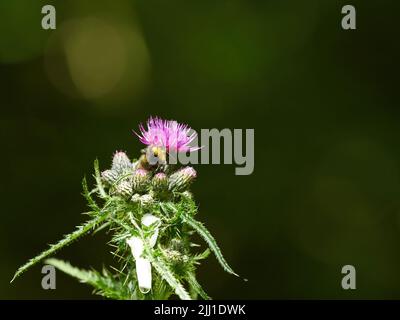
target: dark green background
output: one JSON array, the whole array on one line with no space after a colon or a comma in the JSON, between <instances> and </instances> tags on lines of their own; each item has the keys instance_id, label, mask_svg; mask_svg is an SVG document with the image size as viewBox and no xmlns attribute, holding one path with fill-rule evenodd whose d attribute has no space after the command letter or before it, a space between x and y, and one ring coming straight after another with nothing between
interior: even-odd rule
<instances>
[{"instance_id":1,"label":"dark green background","mask_svg":"<svg viewBox=\"0 0 400 320\"><path fill-rule=\"evenodd\" d=\"M62 274L57 273L57 289L46 291L41 288L41 266L36 266L10 285L9 281L17 267L84 221L85 202L80 194L82 176L91 176L93 159L97 157L103 168L109 166L114 150L124 150L134 158L142 147L131 131L152 114L186 123L195 128L255 128L255 172L249 176L234 176L234 165L197 165L198 179L192 188L200 207L199 217L215 235L230 265L249 282L225 274L212 256L199 268L199 280L213 298L400 298L400 209L399 21L400 5L394 1L297 1L207 1L52 1L57 10L57 31L41 30L41 7L49 1L15 0L0 2L1 208L0 237L0 299L93 298L90 288ZM58 40L66 24L94 17L112 27L138 30L147 48L146 59L136 54L134 45L123 57L132 67L117 83L126 89L93 99L82 96L73 83ZM57 255L78 266L99 268L112 262L106 234L84 237ZM106 42L113 37L92 31L80 47L84 62L104 58L113 73L114 47ZM345 31L341 28L341 7L351 3L357 8L357 30ZM357 272L357 290L344 291L341 287L341 267L347 264L355 265ZM98 65L89 78L107 76ZM58 48L50 66L46 66L51 49ZM58 74L59 87L49 76L49 71ZM131 82L137 70L141 70L138 80Z\"/></svg>"}]
</instances>

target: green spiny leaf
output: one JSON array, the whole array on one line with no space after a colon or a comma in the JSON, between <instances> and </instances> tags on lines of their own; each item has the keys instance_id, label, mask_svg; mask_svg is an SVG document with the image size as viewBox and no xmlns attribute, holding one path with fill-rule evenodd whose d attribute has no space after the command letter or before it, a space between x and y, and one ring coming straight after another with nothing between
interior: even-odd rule
<instances>
[{"instance_id":1,"label":"green spiny leaf","mask_svg":"<svg viewBox=\"0 0 400 320\"><path fill-rule=\"evenodd\" d=\"M115 280L109 275L105 272L106 276L102 276L99 272L90 270L84 270L74 267L68 262L56 259L46 259L45 263L52 265L61 271L73 277L78 279L82 282L92 285L95 289L97 293L108 298L115 299L130 299L130 294L127 288L122 286L120 282Z\"/></svg>"},{"instance_id":2,"label":"green spiny leaf","mask_svg":"<svg viewBox=\"0 0 400 320\"><path fill-rule=\"evenodd\" d=\"M99 211L99 207L98 206L92 197L88 187L86 177L84 177L82 181L83 195L87 201L90 208L95 211Z\"/></svg>"},{"instance_id":3,"label":"green spiny leaf","mask_svg":"<svg viewBox=\"0 0 400 320\"><path fill-rule=\"evenodd\" d=\"M36 264L45 258L53 254L62 248L68 245L80 237L89 232L101 223L107 218L108 214L102 214L89 221L82 225L77 227L77 230L65 236L62 240L55 244L50 246L50 248L37 256L31 259L24 265L19 268L15 274L11 281L12 282L24 272L34 265Z\"/></svg>"},{"instance_id":4,"label":"green spiny leaf","mask_svg":"<svg viewBox=\"0 0 400 320\"><path fill-rule=\"evenodd\" d=\"M226 271L236 276L238 276L229 265L223 256L221 251L216 242L216 241L210 233L205 227L204 225L187 214L183 214L182 216L185 223L186 223L199 233L198 234L207 242L207 243L221 265L224 269Z\"/></svg>"},{"instance_id":5,"label":"green spiny leaf","mask_svg":"<svg viewBox=\"0 0 400 320\"><path fill-rule=\"evenodd\" d=\"M208 247L206 250L199 254L197 254L192 258L195 260L201 260L205 259L209 256L210 252L210 250Z\"/></svg>"},{"instance_id":6,"label":"green spiny leaf","mask_svg":"<svg viewBox=\"0 0 400 320\"><path fill-rule=\"evenodd\" d=\"M93 272L85 270L84 270L74 267L68 262L53 258L45 259L45 263L53 266L65 273L80 280L80 281L85 283L94 281L95 278Z\"/></svg>"},{"instance_id":7,"label":"green spiny leaf","mask_svg":"<svg viewBox=\"0 0 400 320\"><path fill-rule=\"evenodd\" d=\"M99 166L99 162L97 158L94 162L95 178L97 186L99 193L102 198L107 198L107 194L104 189L103 183L102 183L100 171Z\"/></svg>"},{"instance_id":8,"label":"green spiny leaf","mask_svg":"<svg viewBox=\"0 0 400 320\"><path fill-rule=\"evenodd\" d=\"M187 278L187 280L189 284L195 292L199 294L203 299L207 300L211 300L211 299L203 289L196 279L195 275L193 272L189 272Z\"/></svg>"},{"instance_id":9,"label":"green spiny leaf","mask_svg":"<svg viewBox=\"0 0 400 320\"><path fill-rule=\"evenodd\" d=\"M159 257L155 259L153 257L151 260L152 264L156 270L165 281L173 288L175 292L179 297L180 299L185 300L191 300L190 296L185 289L178 279L175 276L163 259L160 258L162 257Z\"/></svg>"}]
</instances>

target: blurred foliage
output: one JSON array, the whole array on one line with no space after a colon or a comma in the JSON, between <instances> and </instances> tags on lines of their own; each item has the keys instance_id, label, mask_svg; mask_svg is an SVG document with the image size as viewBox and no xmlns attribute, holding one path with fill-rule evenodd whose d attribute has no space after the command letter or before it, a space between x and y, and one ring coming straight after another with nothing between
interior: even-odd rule
<instances>
[{"instance_id":1,"label":"blurred foliage","mask_svg":"<svg viewBox=\"0 0 400 320\"><path fill-rule=\"evenodd\" d=\"M194 189L203 219L218 238L221 248L237 272L250 280L246 283L224 274L213 258L200 270L199 279L212 298L400 298L400 211L399 76L398 3L391 1L351 1L357 10L357 31L343 31L340 26L342 1L247 1L243 0L199 1L152 1L132 0L66 1L15 0L0 2L0 46L2 163L0 245L0 298L92 298L90 290L58 272L56 291L46 291L41 288L40 266L10 286L9 282L17 266L84 220L85 202L80 193L80 182L84 174L89 174L94 156L106 167L110 162L110 153L117 149L136 154L142 147L130 130L152 115L175 119L196 128L255 128L255 172L249 176L235 176L233 165L197 165L199 177ZM69 247L58 256L80 266L100 268L110 263L106 236L99 233ZM345 291L340 287L341 267L350 263L357 268L357 291ZM41 30L41 6L54 3L57 11L57 30Z\"/></svg>"}]
</instances>

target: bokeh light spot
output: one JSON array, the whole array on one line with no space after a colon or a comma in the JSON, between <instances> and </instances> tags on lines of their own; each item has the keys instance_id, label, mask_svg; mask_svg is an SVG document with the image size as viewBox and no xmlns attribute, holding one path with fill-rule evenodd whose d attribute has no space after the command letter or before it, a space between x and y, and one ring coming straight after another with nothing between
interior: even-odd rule
<instances>
[{"instance_id":1,"label":"bokeh light spot","mask_svg":"<svg viewBox=\"0 0 400 320\"><path fill-rule=\"evenodd\" d=\"M59 32L49 41L45 62L48 75L53 84L62 92L70 96L94 101L101 104L114 104L121 100L130 99L143 91L148 82L150 66L150 60L146 45L140 33L134 25L121 24L117 21L102 19L95 17L81 19L68 21L62 25Z\"/></svg>"},{"instance_id":2,"label":"bokeh light spot","mask_svg":"<svg viewBox=\"0 0 400 320\"><path fill-rule=\"evenodd\" d=\"M126 66L127 54L125 46L118 31L111 26L97 19L86 19L78 23L71 33L69 33L64 44L68 64L72 79L77 88L86 99L97 98L111 91L121 78Z\"/></svg>"}]
</instances>

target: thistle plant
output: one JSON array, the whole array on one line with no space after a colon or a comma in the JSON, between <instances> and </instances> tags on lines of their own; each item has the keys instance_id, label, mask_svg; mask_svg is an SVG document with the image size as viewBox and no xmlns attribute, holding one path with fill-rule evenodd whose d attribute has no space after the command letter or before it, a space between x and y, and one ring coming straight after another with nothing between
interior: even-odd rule
<instances>
[{"instance_id":1,"label":"thistle plant","mask_svg":"<svg viewBox=\"0 0 400 320\"><path fill-rule=\"evenodd\" d=\"M34 265L43 261L93 287L95 293L111 299L152 299L163 300L175 295L182 299L210 299L196 279L196 270L201 260L205 259L212 252L224 270L233 275L237 275L225 260L214 238L201 222L195 218L198 208L189 189L197 175L194 168L167 164L168 155L173 152L192 152L199 148L189 146L196 137L196 133L190 134L190 128L175 121L168 121L157 118L150 118L147 122L147 128L140 124L139 140L146 145L139 159L131 160L124 152L118 151L113 156L111 168L100 172L98 160L94 161L94 188L89 189L86 179L83 179L83 194L87 201L90 209L87 213L89 220L42 253L31 259L17 270L12 281ZM74 267L68 262L51 258L56 252L86 234L107 229L111 237L110 244L117 265L109 270L104 268L101 273L95 270L85 270ZM199 245L192 242L192 235L197 232L209 247L203 251L198 249Z\"/></svg>"}]
</instances>

